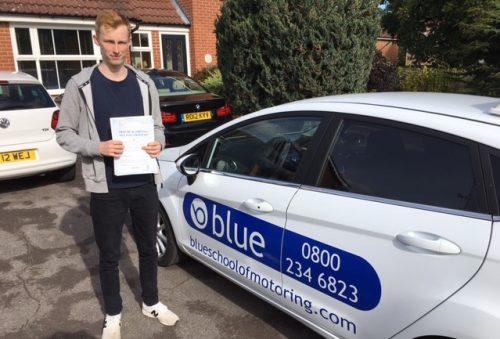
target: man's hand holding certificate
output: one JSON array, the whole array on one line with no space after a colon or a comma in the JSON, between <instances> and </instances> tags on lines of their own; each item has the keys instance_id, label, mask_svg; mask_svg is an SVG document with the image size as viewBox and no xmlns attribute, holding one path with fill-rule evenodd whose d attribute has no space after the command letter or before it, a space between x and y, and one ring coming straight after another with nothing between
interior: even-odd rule
<instances>
[{"instance_id":1,"label":"man's hand holding certificate","mask_svg":"<svg viewBox=\"0 0 500 339\"><path fill-rule=\"evenodd\" d=\"M161 145L154 141L154 123L151 116L131 116L133 117L110 118L111 131L113 140L121 141L123 151L120 156L114 158L114 170L116 176L153 173L158 173L158 168L157 161L151 156L157 156L161 149ZM108 145L110 148L119 146L111 143Z\"/></svg>"}]
</instances>

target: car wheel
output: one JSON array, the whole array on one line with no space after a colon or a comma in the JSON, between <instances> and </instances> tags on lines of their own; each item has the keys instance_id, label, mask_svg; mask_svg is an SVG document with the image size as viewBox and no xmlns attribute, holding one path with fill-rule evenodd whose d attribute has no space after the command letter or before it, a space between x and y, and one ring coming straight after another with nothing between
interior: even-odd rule
<instances>
[{"instance_id":1,"label":"car wheel","mask_svg":"<svg viewBox=\"0 0 500 339\"><path fill-rule=\"evenodd\" d=\"M49 174L51 178L59 182L63 182L70 181L74 180L76 175L76 164L72 165L72 166L54 171Z\"/></svg>"},{"instance_id":2,"label":"car wheel","mask_svg":"<svg viewBox=\"0 0 500 339\"><path fill-rule=\"evenodd\" d=\"M181 258L181 254L177 246L177 245L171 224L167 215L163 208L160 208L157 229L157 240L158 262L159 265L164 267L169 266L175 264L179 262Z\"/></svg>"}]
</instances>

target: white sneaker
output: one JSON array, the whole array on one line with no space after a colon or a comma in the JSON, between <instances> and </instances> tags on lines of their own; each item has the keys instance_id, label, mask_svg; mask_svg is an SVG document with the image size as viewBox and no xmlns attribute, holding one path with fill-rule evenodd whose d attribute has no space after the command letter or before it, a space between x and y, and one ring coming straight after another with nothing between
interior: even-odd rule
<instances>
[{"instance_id":1,"label":"white sneaker","mask_svg":"<svg viewBox=\"0 0 500 339\"><path fill-rule=\"evenodd\" d=\"M158 319L161 324L168 326L173 326L178 320L179 322L179 317L174 313L168 309L168 307L160 302L152 306L148 306L143 303L142 306L142 312L145 316Z\"/></svg>"},{"instance_id":2,"label":"white sneaker","mask_svg":"<svg viewBox=\"0 0 500 339\"><path fill-rule=\"evenodd\" d=\"M121 328L121 312L120 314L112 316L108 315L106 315L104 322L102 335L101 339L121 339L120 326Z\"/></svg>"}]
</instances>

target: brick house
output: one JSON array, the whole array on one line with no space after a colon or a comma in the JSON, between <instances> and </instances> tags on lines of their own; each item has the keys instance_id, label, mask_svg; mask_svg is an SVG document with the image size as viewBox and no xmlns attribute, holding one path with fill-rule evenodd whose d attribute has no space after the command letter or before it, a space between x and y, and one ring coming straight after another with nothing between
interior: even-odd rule
<instances>
[{"instance_id":1,"label":"brick house","mask_svg":"<svg viewBox=\"0 0 500 339\"><path fill-rule=\"evenodd\" d=\"M95 18L101 9L112 8L124 14L133 24L132 44L129 62L138 68L166 68L179 70L189 74L208 66L216 65L214 23L222 3L220 0L138 0L120 1L86 0L0 0L0 70L9 71L23 71L31 74L40 79L53 95L61 93L68 79L84 67L97 63L101 58L99 49L94 47L92 39Z\"/></svg>"}]
</instances>

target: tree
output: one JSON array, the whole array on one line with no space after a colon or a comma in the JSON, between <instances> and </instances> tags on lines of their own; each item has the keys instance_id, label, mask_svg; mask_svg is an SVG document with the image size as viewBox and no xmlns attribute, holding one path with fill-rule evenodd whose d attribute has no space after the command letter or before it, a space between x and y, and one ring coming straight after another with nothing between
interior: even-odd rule
<instances>
[{"instance_id":1,"label":"tree","mask_svg":"<svg viewBox=\"0 0 500 339\"><path fill-rule=\"evenodd\" d=\"M218 62L227 96L235 111L243 114L266 107L299 99L332 94L365 91L370 71L375 42L380 30L380 21L377 7L378 1L368 0L338 0L334 2L326 0L225 0L216 24Z\"/></svg>"},{"instance_id":2,"label":"tree","mask_svg":"<svg viewBox=\"0 0 500 339\"><path fill-rule=\"evenodd\" d=\"M377 51L373 59L372 69L371 70L367 87L368 91L386 92L391 91L400 91L400 81L397 66L393 64L383 56L381 52Z\"/></svg>"},{"instance_id":3,"label":"tree","mask_svg":"<svg viewBox=\"0 0 500 339\"><path fill-rule=\"evenodd\" d=\"M385 14L382 20L383 27L390 33L397 36L399 45L414 57L416 63L428 63L464 69L468 74L473 76L477 91L483 94L500 95L500 0L447 0L433 1L411 0L390 0L387 5Z\"/></svg>"}]
</instances>

